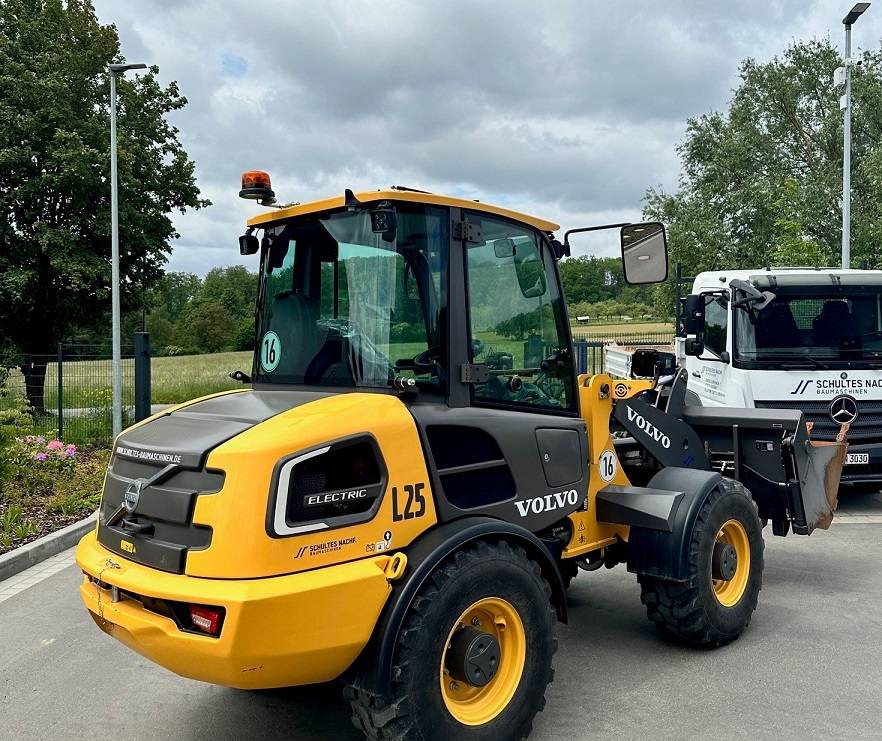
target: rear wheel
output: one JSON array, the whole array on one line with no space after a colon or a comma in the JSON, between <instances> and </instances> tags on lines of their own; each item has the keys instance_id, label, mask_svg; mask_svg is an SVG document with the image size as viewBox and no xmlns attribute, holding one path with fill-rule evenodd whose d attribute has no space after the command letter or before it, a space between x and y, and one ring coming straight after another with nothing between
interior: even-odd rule
<instances>
[{"instance_id":1,"label":"rear wheel","mask_svg":"<svg viewBox=\"0 0 882 741\"><path fill-rule=\"evenodd\" d=\"M730 479L724 479L709 495L698 513L689 544L689 580L681 583L640 576L642 602L646 605L648 615L663 636L701 646L720 646L737 638L747 626L756 607L762 579L763 561L762 525L757 514L757 508L746 489L739 483Z\"/></svg>"},{"instance_id":2,"label":"rear wheel","mask_svg":"<svg viewBox=\"0 0 882 741\"><path fill-rule=\"evenodd\" d=\"M379 696L352 684L345 692L353 711L353 722L369 739L387 741L439 741L453 738L480 741L523 738L529 734L535 714L544 708L544 692L553 677L552 656L557 646L552 632L556 617L551 604L551 589L542 576L541 569L522 549L502 541L495 543L480 542L462 549L436 570L416 597L397 641L391 693Z\"/></svg>"}]
</instances>

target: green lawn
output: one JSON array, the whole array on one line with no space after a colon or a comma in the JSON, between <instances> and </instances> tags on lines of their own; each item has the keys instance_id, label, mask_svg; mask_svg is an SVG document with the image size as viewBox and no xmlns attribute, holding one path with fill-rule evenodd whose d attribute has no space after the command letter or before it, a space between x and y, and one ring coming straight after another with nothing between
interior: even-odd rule
<instances>
[{"instance_id":1,"label":"green lawn","mask_svg":"<svg viewBox=\"0 0 882 741\"><path fill-rule=\"evenodd\" d=\"M152 403L157 404L182 402L197 397L223 390L241 388L241 384L229 378L228 373L235 370L241 370L247 374L251 374L253 353L249 351L200 355L161 357L153 358L151 369L152 393Z\"/></svg>"},{"instance_id":2,"label":"green lawn","mask_svg":"<svg viewBox=\"0 0 882 741\"><path fill-rule=\"evenodd\" d=\"M247 351L198 355L158 357L152 359L152 404L176 403L223 390L241 388L239 384L228 377L229 371L240 370L250 374L252 367L252 352ZM109 360L65 361L63 368L64 409L109 409L111 402L111 364ZM673 334L672 324L663 322L636 322L605 324L573 324L572 329L574 340L584 339L609 341L620 338ZM517 366L523 359L524 342L500 337L492 332L477 332L476 337L483 341L485 353L491 350L512 353ZM45 405L49 411L57 407L58 364L50 363L47 369ZM131 406L134 399L133 376L133 361L127 358L123 363L124 389L124 405ZM423 343L402 343L395 346L394 357L410 357L426 347ZM23 390L23 380L16 370L10 378L10 384Z\"/></svg>"},{"instance_id":3,"label":"green lawn","mask_svg":"<svg viewBox=\"0 0 882 741\"><path fill-rule=\"evenodd\" d=\"M674 327L672 323L659 321L653 322L621 322L606 324L589 322L571 324L571 331L574 339L598 339L603 340L612 339L622 335L632 336L668 334L673 337Z\"/></svg>"}]
</instances>

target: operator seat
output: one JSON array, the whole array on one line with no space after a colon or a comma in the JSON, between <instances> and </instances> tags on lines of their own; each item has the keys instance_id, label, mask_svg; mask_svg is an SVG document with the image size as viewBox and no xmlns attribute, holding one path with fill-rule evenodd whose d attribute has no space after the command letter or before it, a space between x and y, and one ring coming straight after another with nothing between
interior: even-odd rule
<instances>
[{"instance_id":1,"label":"operator seat","mask_svg":"<svg viewBox=\"0 0 882 741\"><path fill-rule=\"evenodd\" d=\"M846 302L834 299L826 301L821 311L813 321L815 341L818 346L839 348L844 339L855 337L857 333L855 321Z\"/></svg>"},{"instance_id":2,"label":"operator seat","mask_svg":"<svg viewBox=\"0 0 882 741\"><path fill-rule=\"evenodd\" d=\"M316 323L316 307L302 295L286 289L275 294L269 312L269 326L275 329L280 336L283 347L279 364L275 372L276 376L299 376L319 352L324 338L320 336Z\"/></svg>"},{"instance_id":3,"label":"operator seat","mask_svg":"<svg viewBox=\"0 0 882 741\"><path fill-rule=\"evenodd\" d=\"M757 348L782 347L798 347L802 345L802 337L798 326L788 303L775 302L762 312L756 327L755 340Z\"/></svg>"}]
</instances>

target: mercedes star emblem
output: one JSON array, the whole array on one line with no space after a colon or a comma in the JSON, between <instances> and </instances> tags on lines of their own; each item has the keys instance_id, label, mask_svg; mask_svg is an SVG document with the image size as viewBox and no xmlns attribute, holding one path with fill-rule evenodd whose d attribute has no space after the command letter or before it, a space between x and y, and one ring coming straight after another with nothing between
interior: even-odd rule
<instances>
[{"instance_id":1,"label":"mercedes star emblem","mask_svg":"<svg viewBox=\"0 0 882 741\"><path fill-rule=\"evenodd\" d=\"M832 400L829 407L829 415L833 422L840 424L852 423L858 418L858 406L856 401L853 397L846 395L841 395Z\"/></svg>"}]
</instances>

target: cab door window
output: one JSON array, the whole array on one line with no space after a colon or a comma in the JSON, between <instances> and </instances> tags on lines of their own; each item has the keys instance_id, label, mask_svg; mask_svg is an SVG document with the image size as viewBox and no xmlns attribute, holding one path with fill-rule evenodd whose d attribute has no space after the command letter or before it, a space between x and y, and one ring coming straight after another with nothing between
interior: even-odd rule
<instances>
[{"instance_id":1,"label":"cab door window","mask_svg":"<svg viewBox=\"0 0 882 741\"><path fill-rule=\"evenodd\" d=\"M706 350L719 357L726 351L728 324L728 301L721 297L717 297L707 303L705 311L705 322L704 343Z\"/></svg>"},{"instance_id":2,"label":"cab door window","mask_svg":"<svg viewBox=\"0 0 882 741\"><path fill-rule=\"evenodd\" d=\"M517 405L545 410L572 410L574 406L572 361L569 353L565 312L549 250L541 248L540 236L536 232L503 220L474 214L468 216L469 223L480 223L480 243L467 242L468 302L473 363L487 365L490 380L473 386L473 399L482 402Z\"/></svg>"}]
</instances>

